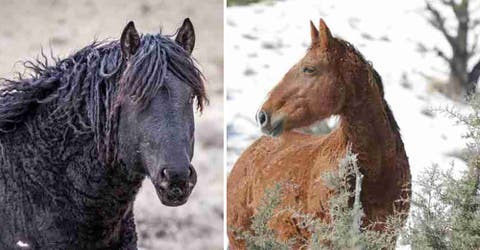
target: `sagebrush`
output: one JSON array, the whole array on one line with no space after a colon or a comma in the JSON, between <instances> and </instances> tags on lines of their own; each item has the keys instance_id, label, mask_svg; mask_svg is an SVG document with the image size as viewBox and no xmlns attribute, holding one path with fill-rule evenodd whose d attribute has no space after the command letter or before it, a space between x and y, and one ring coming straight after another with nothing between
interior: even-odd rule
<instances>
[{"instance_id":1,"label":"sagebrush","mask_svg":"<svg viewBox=\"0 0 480 250\"><path fill-rule=\"evenodd\" d=\"M446 170L440 169L438 165L434 165L424 171L417 180L418 192L415 192L412 204L411 222L406 237L407 242L411 244L412 249L480 249L480 121L480 95L475 95L469 101L472 111L465 115L450 108L436 110L447 114L461 124L466 125L467 131L465 137L467 144L467 169L462 171L455 171L454 166Z\"/></svg>"}]
</instances>

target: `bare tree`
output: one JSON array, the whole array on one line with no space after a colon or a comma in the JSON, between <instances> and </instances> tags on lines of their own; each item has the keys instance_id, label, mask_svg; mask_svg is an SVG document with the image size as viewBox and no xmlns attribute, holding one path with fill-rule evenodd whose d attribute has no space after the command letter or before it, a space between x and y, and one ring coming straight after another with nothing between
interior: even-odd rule
<instances>
[{"instance_id":1,"label":"bare tree","mask_svg":"<svg viewBox=\"0 0 480 250\"><path fill-rule=\"evenodd\" d=\"M475 19L471 17L472 10L469 9L469 2L474 2L467 0L426 0L426 10L428 14L428 22L444 36L450 47L450 51L446 52L437 47L431 48L437 55L446 61L449 66L450 71L449 82L447 86L447 94L453 97L459 97L463 94L470 94L475 91L477 81L480 75L480 61L475 64L469 71L468 67L469 61L477 52L478 34L474 34L475 28L480 25L480 19ZM438 8L442 6L452 11L457 22L454 28L457 32L453 32L446 25L447 19ZM469 44L469 37L470 33L474 33L473 43ZM436 6L433 2L437 2ZM422 45L425 49L427 47Z\"/></svg>"}]
</instances>

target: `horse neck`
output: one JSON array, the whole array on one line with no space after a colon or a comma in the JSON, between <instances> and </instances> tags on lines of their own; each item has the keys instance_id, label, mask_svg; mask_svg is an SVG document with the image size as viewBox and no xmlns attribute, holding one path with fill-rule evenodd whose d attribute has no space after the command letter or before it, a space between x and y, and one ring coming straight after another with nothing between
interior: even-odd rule
<instances>
[{"instance_id":1,"label":"horse neck","mask_svg":"<svg viewBox=\"0 0 480 250\"><path fill-rule=\"evenodd\" d=\"M339 130L343 137L345 143L350 143L352 146L352 151L356 153L361 167L371 178L380 175L383 169L394 167L396 154L399 140L401 140L399 132L393 127L388 117L386 107L386 102L381 95L375 79L373 79L371 70L367 69L367 71L360 72L359 76L352 85L357 87L354 91L355 95L351 98L346 98L347 102L344 109L340 115L340 123Z\"/></svg>"},{"instance_id":2,"label":"horse neck","mask_svg":"<svg viewBox=\"0 0 480 250\"><path fill-rule=\"evenodd\" d=\"M3 154L0 168L17 168L29 173L41 173L46 171L58 176L54 178L49 175L35 175L36 181L24 186L31 189L46 189L43 193L57 194L61 196L72 196L76 200L82 201L83 205L79 207L85 209L99 207L109 207L111 214L120 213L131 204L144 178L144 174L136 173L128 169L124 164L118 163L110 166L103 163L99 154L95 140L94 132L86 129L80 130L80 125L64 117L50 120L46 118L51 111L51 107L41 106L37 110L34 116L30 117L12 133L3 135L0 140L5 152L17 152L13 154ZM57 183L58 179L65 183ZM34 186L35 182L40 186ZM97 218L100 224L101 218Z\"/></svg>"}]
</instances>

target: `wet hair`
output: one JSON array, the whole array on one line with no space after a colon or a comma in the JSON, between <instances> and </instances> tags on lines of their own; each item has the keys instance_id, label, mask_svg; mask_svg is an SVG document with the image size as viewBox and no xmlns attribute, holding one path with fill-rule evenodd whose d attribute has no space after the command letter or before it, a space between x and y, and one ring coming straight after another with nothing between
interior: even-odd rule
<instances>
[{"instance_id":1,"label":"wet hair","mask_svg":"<svg viewBox=\"0 0 480 250\"><path fill-rule=\"evenodd\" d=\"M208 102L204 85L204 79L195 62L186 51L168 36L160 34L149 34L141 36L141 44L135 54L129 58L127 62L121 51L119 41L101 42L95 42L83 48L64 59L53 58L49 60L42 51L41 57L24 63L26 69L30 71L28 76L19 75L18 79L0 79L0 135L13 131L20 126L28 119L35 119L40 111L51 121L60 120L67 123L76 133L93 132L98 149L109 161L113 160L121 103L128 96L137 104L144 108L156 96L158 92L165 84L167 72L170 72L193 89L193 97L196 101L197 109L202 111L205 103ZM47 110L39 111L42 106Z\"/></svg>"}]
</instances>

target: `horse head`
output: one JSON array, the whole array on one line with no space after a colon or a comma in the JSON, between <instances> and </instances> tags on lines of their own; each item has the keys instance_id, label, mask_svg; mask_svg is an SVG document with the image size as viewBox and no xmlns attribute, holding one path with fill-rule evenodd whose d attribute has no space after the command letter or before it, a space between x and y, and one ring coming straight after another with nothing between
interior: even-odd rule
<instances>
[{"instance_id":1,"label":"horse head","mask_svg":"<svg viewBox=\"0 0 480 250\"><path fill-rule=\"evenodd\" d=\"M117 158L125 164L147 174L153 183L160 199L163 204L169 206L179 206L186 202L197 180L197 174L191 163L194 151L194 108L195 98L201 109L204 96L202 77L190 56L194 46L195 38L193 26L189 19L185 19L184 23L179 29L175 40L158 36L140 36L131 21L125 28L120 39L121 50L125 65L125 69L119 80L120 87L121 107L118 132L119 150Z\"/></svg>"},{"instance_id":2,"label":"horse head","mask_svg":"<svg viewBox=\"0 0 480 250\"><path fill-rule=\"evenodd\" d=\"M256 117L263 133L273 136L279 136L285 131L307 126L340 112L345 102L347 86L343 79L338 63L339 59L337 55L339 46L338 42L332 35L329 29L323 20L320 20L319 31L310 21L311 45L305 56L288 71L280 82L274 87L265 103L262 106Z\"/></svg>"}]
</instances>

